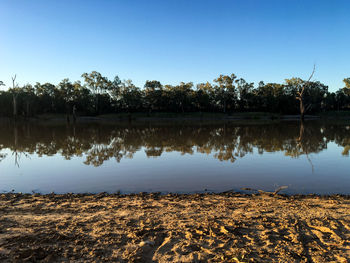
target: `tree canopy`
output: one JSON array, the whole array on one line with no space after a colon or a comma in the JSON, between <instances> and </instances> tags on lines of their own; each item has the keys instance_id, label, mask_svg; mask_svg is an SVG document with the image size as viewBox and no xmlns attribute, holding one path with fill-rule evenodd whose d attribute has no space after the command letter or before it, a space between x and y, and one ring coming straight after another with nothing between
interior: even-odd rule
<instances>
[{"instance_id":1,"label":"tree canopy","mask_svg":"<svg viewBox=\"0 0 350 263\"><path fill-rule=\"evenodd\" d=\"M199 83L195 85L191 82L181 82L177 85L163 84L156 80L147 80L143 87L138 87L130 80L121 80L118 75L111 80L96 71L82 74L82 82L78 81L73 82L68 79L63 79L59 84L45 83L26 84L22 86L10 87L6 90L0 91L0 116L13 116L14 108L13 104L16 103L16 111L18 115L27 116L50 113L64 113L71 112L74 105L80 115L95 115L112 113L135 112L219 112L223 113L242 112L270 112L284 114L297 114L301 111L297 98L302 94L305 112L314 113L332 110L350 110L350 78L344 78L344 87L335 92L330 92L325 84L318 81L305 81L300 78L295 78L286 79L284 83L265 83L261 81L256 85L233 74L219 76L211 82ZM5 85L1 80L0 85Z\"/></svg>"}]
</instances>

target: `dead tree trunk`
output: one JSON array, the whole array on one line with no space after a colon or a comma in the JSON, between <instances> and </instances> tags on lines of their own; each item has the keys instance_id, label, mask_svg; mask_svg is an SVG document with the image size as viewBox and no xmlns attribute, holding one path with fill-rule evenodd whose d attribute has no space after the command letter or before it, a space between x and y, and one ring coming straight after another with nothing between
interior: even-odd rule
<instances>
[{"instance_id":1,"label":"dead tree trunk","mask_svg":"<svg viewBox=\"0 0 350 263\"><path fill-rule=\"evenodd\" d=\"M311 104L306 106L305 103L305 89L309 84L310 81L314 74L315 70L315 66L314 64L313 70L309 78L306 82L301 83L300 87L298 89L296 99L299 100L300 106L300 117L301 121L304 121L306 111L310 109L312 105Z\"/></svg>"},{"instance_id":2,"label":"dead tree trunk","mask_svg":"<svg viewBox=\"0 0 350 263\"><path fill-rule=\"evenodd\" d=\"M304 133L305 135L305 124L303 119L301 119L299 133L299 137L297 140L297 145L299 148L301 152L302 153L300 154L305 153L307 159L310 164L312 169L312 174L314 171L314 166L309 156L309 152L308 151L306 139Z\"/></svg>"},{"instance_id":3,"label":"dead tree trunk","mask_svg":"<svg viewBox=\"0 0 350 263\"><path fill-rule=\"evenodd\" d=\"M17 94L16 94L13 92L13 114L14 118L18 117L17 116Z\"/></svg>"},{"instance_id":4,"label":"dead tree trunk","mask_svg":"<svg viewBox=\"0 0 350 263\"><path fill-rule=\"evenodd\" d=\"M16 76L16 74L13 78L12 76L13 89L12 87L13 104L13 116L16 121L17 118L17 94L16 92L17 84L15 84Z\"/></svg>"},{"instance_id":5,"label":"dead tree trunk","mask_svg":"<svg viewBox=\"0 0 350 263\"><path fill-rule=\"evenodd\" d=\"M304 99L302 98L298 99L300 100L300 120L303 122L305 118L305 110Z\"/></svg>"}]
</instances>

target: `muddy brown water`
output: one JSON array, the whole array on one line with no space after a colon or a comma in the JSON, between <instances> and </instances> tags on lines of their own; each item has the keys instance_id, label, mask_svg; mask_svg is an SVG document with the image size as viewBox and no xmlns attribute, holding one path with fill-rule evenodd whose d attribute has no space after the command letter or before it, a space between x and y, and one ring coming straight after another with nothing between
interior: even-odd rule
<instances>
[{"instance_id":1,"label":"muddy brown water","mask_svg":"<svg viewBox=\"0 0 350 263\"><path fill-rule=\"evenodd\" d=\"M318 121L301 123L296 121L266 122L251 121L206 123L197 121L177 123L79 123L75 125L32 123L19 123L5 122L0 124L0 191L54 193L119 192L125 193L158 191L186 193L203 192L220 192L232 189L237 191L246 187L268 191L272 191L281 186L289 186L283 192L289 194L301 193L332 194L350 194L350 121Z\"/></svg>"}]
</instances>

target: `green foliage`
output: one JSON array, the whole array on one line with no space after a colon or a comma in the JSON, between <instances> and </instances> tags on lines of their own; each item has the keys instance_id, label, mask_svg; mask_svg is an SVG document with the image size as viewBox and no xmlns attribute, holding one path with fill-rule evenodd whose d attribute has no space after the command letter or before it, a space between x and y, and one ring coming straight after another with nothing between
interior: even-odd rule
<instances>
[{"instance_id":1,"label":"green foliage","mask_svg":"<svg viewBox=\"0 0 350 263\"><path fill-rule=\"evenodd\" d=\"M91 91L94 95L95 99L94 109L97 114L101 113L101 108L100 110L101 105L100 100L101 94L105 95L104 94L113 87L112 82L110 82L107 78L102 76L99 72L93 71L90 73L83 73L82 76L84 78L85 84ZM103 97L102 100L106 96L101 96Z\"/></svg>"},{"instance_id":2,"label":"green foliage","mask_svg":"<svg viewBox=\"0 0 350 263\"><path fill-rule=\"evenodd\" d=\"M212 82L200 83L194 87L192 82L182 82L177 85L164 85L156 80L147 80L143 88L136 87L131 80L122 80L117 76L111 81L98 72L94 71L82 74L83 84L79 81L72 82L68 79L63 79L57 86L50 83L37 83L33 86L28 84L21 87L17 85L5 91L0 91L0 116L13 116L13 97L16 96L17 110L18 114L26 117L44 114L60 114L71 113L74 105L79 115L126 114L138 112L151 113L163 113L167 116L180 113L200 112L201 116L206 112L230 114L240 112L261 112L278 114L299 114L299 103L296 97L300 96L300 90L304 89L303 94L303 102L308 113L320 113L318 112L348 110L350 106L350 78L344 79L345 87L335 92L329 92L327 86L317 81L305 81L299 78L286 79L284 84L259 82L257 86L233 74L229 75L221 75ZM5 84L0 81L0 86Z\"/></svg>"},{"instance_id":3,"label":"green foliage","mask_svg":"<svg viewBox=\"0 0 350 263\"><path fill-rule=\"evenodd\" d=\"M237 77L233 74L229 75L231 76L225 75L221 75L216 79L213 80L218 84L214 86L215 98L216 104L221 106L219 107L223 110L224 114L228 108L231 112L235 107L235 103L237 102L237 93L236 88L234 84Z\"/></svg>"},{"instance_id":4,"label":"green foliage","mask_svg":"<svg viewBox=\"0 0 350 263\"><path fill-rule=\"evenodd\" d=\"M142 110L142 94L140 89L133 84L131 80L127 80L123 82L122 81L121 86L120 93L119 108L123 109L129 112L137 111Z\"/></svg>"},{"instance_id":5,"label":"green foliage","mask_svg":"<svg viewBox=\"0 0 350 263\"><path fill-rule=\"evenodd\" d=\"M165 105L163 103L163 88L162 84L158 81L154 80L153 81L149 81L147 80L144 86L144 97L145 107L149 109L151 111L159 111L163 109Z\"/></svg>"},{"instance_id":6,"label":"green foliage","mask_svg":"<svg viewBox=\"0 0 350 263\"><path fill-rule=\"evenodd\" d=\"M350 78L346 78L342 81L345 83L345 88L347 88L349 92L350 90Z\"/></svg>"}]
</instances>

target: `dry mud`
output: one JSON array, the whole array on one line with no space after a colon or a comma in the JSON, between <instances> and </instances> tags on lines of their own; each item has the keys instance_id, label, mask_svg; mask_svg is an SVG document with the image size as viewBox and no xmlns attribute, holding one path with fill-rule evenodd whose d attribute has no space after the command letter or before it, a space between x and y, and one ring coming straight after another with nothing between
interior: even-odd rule
<instances>
[{"instance_id":1,"label":"dry mud","mask_svg":"<svg viewBox=\"0 0 350 263\"><path fill-rule=\"evenodd\" d=\"M144 194L123 196L103 194L95 195L38 195L4 194L0 197L0 262L7 262L350 262L350 201L348 196L321 197L317 196L301 196L221 194L170 195Z\"/></svg>"}]
</instances>

